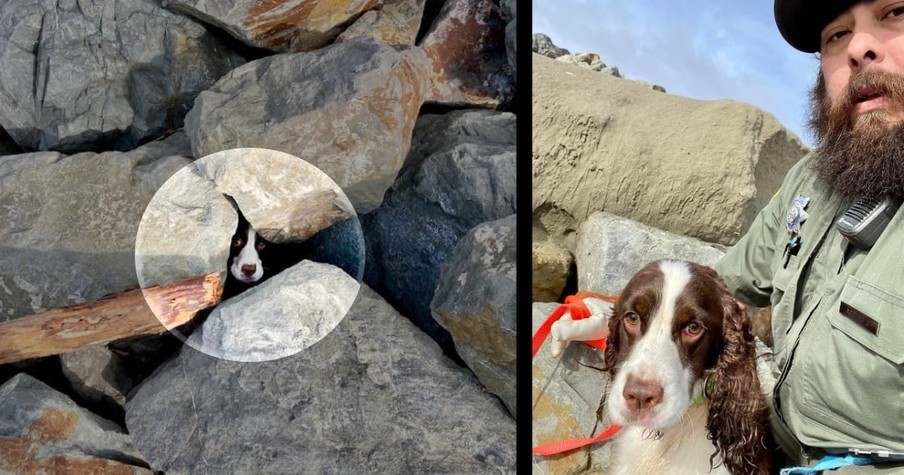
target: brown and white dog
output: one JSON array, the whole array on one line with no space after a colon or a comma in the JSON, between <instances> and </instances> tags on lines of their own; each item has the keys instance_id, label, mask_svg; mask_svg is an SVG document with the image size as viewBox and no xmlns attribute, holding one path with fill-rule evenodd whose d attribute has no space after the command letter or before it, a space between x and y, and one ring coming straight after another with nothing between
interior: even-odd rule
<instances>
[{"instance_id":1,"label":"brown and white dog","mask_svg":"<svg viewBox=\"0 0 904 475\"><path fill-rule=\"evenodd\" d=\"M631 279L622 292L608 322L608 342L605 358L611 381L606 403L610 421L625 426L614 440L611 470L612 475L673 473L678 474L765 474L771 471L772 446L768 423L769 411L758 381L755 345L746 313L714 270L694 263L666 260L648 264ZM711 394L701 399L707 380L711 380Z\"/></svg>"}]
</instances>

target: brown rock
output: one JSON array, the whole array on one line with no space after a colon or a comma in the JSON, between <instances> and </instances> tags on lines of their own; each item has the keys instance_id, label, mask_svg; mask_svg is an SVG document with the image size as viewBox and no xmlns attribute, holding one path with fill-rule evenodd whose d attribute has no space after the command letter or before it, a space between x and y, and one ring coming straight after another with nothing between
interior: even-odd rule
<instances>
[{"instance_id":1,"label":"brown rock","mask_svg":"<svg viewBox=\"0 0 904 475\"><path fill-rule=\"evenodd\" d=\"M570 268L574 260L572 254L562 246L552 240L542 242L533 242L532 247L532 302L556 302L560 297L565 287Z\"/></svg>"},{"instance_id":2,"label":"brown rock","mask_svg":"<svg viewBox=\"0 0 904 475\"><path fill-rule=\"evenodd\" d=\"M425 0L388 0L383 3L382 8L371 10L364 13L336 39L336 43L348 41L358 38L366 37L373 38L378 42L393 45L413 45L420 27L424 11Z\"/></svg>"},{"instance_id":3,"label":"brown rock","mask_svg":"<svg viewBox=\"0 0 904 475\"><path fill-rule=\"evenodd\" d=\"M254 46L281 52L294 51L309 51L326 45L341 32L341 27L351 19L378 6L381 0L224 0L213 2L202 0L170 0L167 6L215 25L227 31L240 40Z\"/></svg>"},{"instance_id":4,"label":"brown rock","mask_svg":"<svg viewBox=\"0 0 904 475\"><path fill-rule=\"evenodd\" d=\"M491 107L498 107L509 102L514 96L513 72L508 60L505 42L506 23L500 16L499 5L489 0L451 0L446 2L437 18L421 44L432 62L433 84L433 101L453 105L473 105Z\"/></svg>"}]
</instances>

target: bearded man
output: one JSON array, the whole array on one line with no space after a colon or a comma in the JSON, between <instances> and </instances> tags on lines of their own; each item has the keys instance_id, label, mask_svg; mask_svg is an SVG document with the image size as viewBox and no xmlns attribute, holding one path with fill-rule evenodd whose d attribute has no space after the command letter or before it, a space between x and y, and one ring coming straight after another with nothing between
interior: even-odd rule
<instances>
[{"instance_id":1,"label":"bearded man","mask_svg":"<svg viewBox=\"0 0 904 475\"><path fill-rule=\"evenodd\" d=\"M904 473L904 211L894 211L904 198L904 0L776 0L774 5L777 27L790 45L803 52L818 53L821 68L811 95L811 127L818 139L818 147L790 170L779 192L760 213L747 233L715 267L741 300L758 307L771 306L777 381L773 393L773 425L789 465L813 466L819 462L844 466L835 473ZM886 202L890 211L879 238L870 244L842 236L835 222L854 204L865 197L871 204Z\"/></svg>"}]
</instances>

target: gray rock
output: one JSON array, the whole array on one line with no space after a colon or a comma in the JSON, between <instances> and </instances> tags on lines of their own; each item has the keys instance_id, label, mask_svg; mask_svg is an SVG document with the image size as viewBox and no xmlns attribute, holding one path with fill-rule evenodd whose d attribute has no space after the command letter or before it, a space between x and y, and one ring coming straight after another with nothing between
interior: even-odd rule
<instances>
[{"instance_id":1,"label":"gray rock","mask_svg":"<svg viewBox=\"0 0 904 475\"><path fill-rule=\"evenodd\" d=\"M434 317L452 336L458 353L488 391L500 397L514 417L516 414L516 343L516 263L516 221L514 215L503 219L479 225L462 238L453 255L444 265L431 307Z\"/></svg>"},{"instance_id":2,"label":"gray rock","mask_svg":"<svg viewBox=\"0 0 904 475\"><path fill-rule=\"evenodd\" d=\"M393 45L413 45L420 27L426 0L385 0L379 9L370 10L362 14L355 22L339 35L335 42L338 43L366 37L372 38L381 43Z\"/></svg>"},{"instance_id":3,"label":"gray rock","mask_svg":"<svg viewBox=\"0 0 904 475\"><path fill-rule=\"evenodd\" d=\"M4 66L4 73L0 75L0 123L20 146L33 150L79 151L98 147L131 149L139 142L182 127L183 118L198 93L211 85L226 72L245 61L229 50L198 24L187 18L162 9L156 0L126 0L111 2L96 0L24 0L5 3L0 10L0 61Z\"/></svg>"},{"instance_id":4,"label":"gray rock","mask_svg":"<svg viewBox=\"0 0 904 475\"><path fill-rule=\"evenodd\" d=\"M127 403L126 423L135 443L154 469L173 475L188 473L370 473L447 472L470 473L514 472L515 463L515 423L495 397L481 391L465 373L443 357L438 347L366 287L344 320L319 343L296 355L275 361L248 364L216 359L187 347L138 388Z\"/></svg>"},{"instance_id":5,"label":"gray rock","mask_svg":"<svg viewBox=\"0 0 904 475\"><path fill-rule=\"evenodd\" d=\"M273 2L263 2L256 0L165 0L165 5L223 29L238 39L250 45L280 52L313 50L329 44L342 30L345 23L380 5L381 0L334 0L326 2L314 0L284 0Z\"/></svg>"},{"instance_id":6,"label":"gray rock","mask_svg":"<svg viewBox=\"0 0 904 475\"><path fill-rule=\"evenodd\" d=\"M186 118L186 127L196 157L238 147L260 147L289 153L315 165L341 186L359 213L366 213L379 205L402 165L411 140L411 133L427 88L427 59L419 48L382 45L370 40L359 40L330 46L313 52L273 56L254 61L232 71L209 90L201 93Z\"/></svg>"},{"instance_id":7,"label":"gray rock","mask_svg":"<svg viewBox=\"0 0 904 475\"><path fill-rule=\"evenodd\" d=\"M564 48L557 47L548 36L542 33L534 33L532 39L532 52L554 59L564 55L571 54L568 50Z\"/></svg>"},{"instance_id":8,"label":"gray rock","mask_svg":"<svg viewBox=\"0 0 904 475\"><path fill-rule=\"evenodd\" d=\"M133 380L129 377L119 356L104 346L92 346L59 355L63 374L71 384L75 393L86 400L103 404L107 406L124 406L126 396L133 386Z\"/></svg>"},{"instance_id":9,"label":"gray rock","mask_svg":"<svg viewBox=\"0 0 904 475\"><path fill-rule=\"evenodd\" d=\"M145 468L146 464L132 445L129 435L113 422L101 418L82 408L67 397L26 374L18 374L0 387L0 438L3 442L3 448L0 452L0 473L114 473L151 475L151 471Z\"/></svg>"},{"instance_id":10,"label":"gray rock","mask_svg":"<svg viewBox=\"0 0 904 475\"><path fill-rule=\"evenodd\" d=\"M618 78L623 78L623 77L617 67L613 66L609 67L604 66L601 70L600 72L606 75L611 76Z\"/></svg>"},{"instance_id":11,"label":"gray rock","mask_svg":"<svg viewBox=\"0 0 904 475\"><path fill-rule=\"evenodd\" d=\"M458 240L476 225L508 216L515 212L515 118L514 114L486 111L458 111L443 115L426 115L420 118L412 142L411 153L395 184L381 207L360 219L367 239L368 253L365 281L388 299L419 326L446 345L452 343L432 318L429 308L443 263L451 256Z\"/></svg>"},{"instance_id":12,"label":"gray rock","mask_svg":"<svg viewBox=\"0 0 904 475\"><path fill-rule=\"evenodd\" d=\"M338 268L325 264L302 261L268 280L217 306L200 329L188 337L187 344L203 353L233 361L256 362L273 360L293 355L316 343L333 330L346 314L355 299L361 284Z\"/></svg>"},{"instance_id":13,"label":"gray rock","mask_svg":"<svg viewBox=\"0 0 904 475\"><path fill-rule=\"evenodd\" d=\"M420 44L432 62L432 96L428 101L458 106L506 107L513 98L515 92L514 73L509 62L505 32L507 22L502 19L498 0L450 0L444 2L441 10Z\"/></svg>"},{"instance_id":14,"label":"gray rock","mask_svg":"<svg viewBox=\"0 0 904 475\"><path fill-rule=\"evenodd\" d=\"M149 143L128 153L112 152L98 154L88 152L67 156L54 152L47 152L0 157L0 243L0 293L0 322L51 308L87 302L111 293L137 287L134 258L136 233L141 216L157 189L175 172L190 162L188 144L184 134L179 133L162 140Z\"/></svg>"},{"instance_id":15,"label":"gray rock","mask_svg":"<svg viewBox=\"0 0 904 475\"><path fill-rule=\"evenodd\" d=\"M602 368L604 364L602 355L593 348L582 343L572 342L558 359L549 354L548 340L532 360L532 446L569 439L589 437L597 434L609 426L608 421L597 422L596 412L602 402L608 383L607 374L592 368ZM587 449L576 450L553 457L534 457L533 473L606 473L610 452L609 443L594 444ZM534 303L532 307L532 335L559 304L552 303Z\"/></svg>"},{"instance_id":16,"label":"gray rock","mask_svg":"<svg viewBox=\"0 0 904 475\"><path fill-rule=\"evenodd\" d=\"M590 65L591 69L595 71L602 71L607 68L607 64L600 60L599 60L592 62ZM617 68L612 68L616 69L617 72Z\"/></svg>"},{"instance_id":17,"label":"gray rock","mask_svg":"<svg viewBox=\"0 0 904 475\"><path fill-rule=\"evenodd\" d=\"M578 273L578 288L605 294L618 294L631 277L646 264L652 261L666 258L692 261L704 265L714 265L724 255L724 251L702 241L673 234L644 225L631 220L606 213L598 212L591 215L579 229L577 240L576 258Z\"/></svg>"}]
</instances>

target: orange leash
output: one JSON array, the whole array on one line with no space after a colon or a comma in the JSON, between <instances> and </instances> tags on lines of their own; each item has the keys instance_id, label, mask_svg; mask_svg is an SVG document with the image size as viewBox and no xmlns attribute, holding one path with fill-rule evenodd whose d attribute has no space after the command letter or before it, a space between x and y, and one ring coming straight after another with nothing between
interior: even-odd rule
<instances>
[{"instance_id":1,"label":"orange leash","mask_svg":"<svg viewBox=\"0 0 904 475\"><path fill-rule=\"evenodd\" d=\"M617 433L623 427L617 424L613 424L597 436L589 438L572 439L554 442L533 447L532 452L533 455L547 456L561 453L572 450L609 439Z\"/></svg>"},{"instance_id":2,"label":"orange leash","mask_svg":"<svg viewBox=\"0 0 904 475\"><path fill-rule=\"evenodd\" d=\"M617 296L609 296L587 291L581 291L574 295L566 297L565 302L554 310L544 322L533 336L532 341L532 359L536 354L550 333L552 324L559 320L568 311L574 321L590 317L590 312L582 300L587 297L597 298L613 304L617 301ZM614 424L595 437L564 440L536 446L532 450L533 455L547 456L561 453L579 448L595 443L607 440L621 430L622 426ZM606 349L606 339L584 341L584 343L602 350Z\"/></svg>"}]
</instances>

